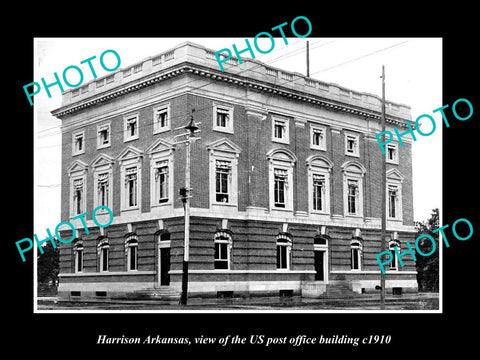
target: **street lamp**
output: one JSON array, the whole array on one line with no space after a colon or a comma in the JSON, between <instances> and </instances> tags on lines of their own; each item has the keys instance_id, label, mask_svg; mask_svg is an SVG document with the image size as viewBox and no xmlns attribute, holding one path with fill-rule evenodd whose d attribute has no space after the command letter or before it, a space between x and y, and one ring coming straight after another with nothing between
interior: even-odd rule
<instances>
[{"instance_id":1,"label":"street lamp","mask_svg":"<svg viewBox=\"0 0 480 360\"><path fill-rule=\"evenodd\" d=\"M185 181L185 187L180 188L179 193L184 206L185 227L184 228L184 253L182 277L182 291L180 299L180 304L184 306L187 304L188 292L188 274L189 252L189 243L190 221L190 200L191 196L190 193L191 189L190 184L190 167L191 147L191 143L195 141L195 132L199 130L198 126L194 122L193 114L195 110L193 108L189 124L183 128L189 132L177 136L181 136L186 135L186 140L182 141L186 143L186 158Z\"/></svg>"}]
</instances>

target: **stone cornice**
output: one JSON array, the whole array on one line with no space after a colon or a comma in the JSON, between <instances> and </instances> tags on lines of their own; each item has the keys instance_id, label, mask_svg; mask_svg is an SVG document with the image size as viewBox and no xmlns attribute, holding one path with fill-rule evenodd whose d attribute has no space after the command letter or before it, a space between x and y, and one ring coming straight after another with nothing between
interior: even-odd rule
<instances>
[{"instance_id":1,"label":"stone cornice","mask_svg":"<svg viewBox=\"0 0 480 360\"><path fill-rule=\"evenodd\" d=\"M234 85L248 88L253 90L283 97L320 106L333 111L337 111L361 117L377 120L381 121L381 112L365 108L355 105L296 90L279 85L226 72L222 73L213 69L189 62L184 62L175 66L149 75L145 77L119 86L119 87L99 93L87 98L56 109L51 112L52 115L60 118L109 101L166 80L186 74L190 74ZM396 126L404 127L407 120L413 125L412 121L401 117L393 116L387 113L386 118L387 122Z\"/></svg>"}]
</instances>

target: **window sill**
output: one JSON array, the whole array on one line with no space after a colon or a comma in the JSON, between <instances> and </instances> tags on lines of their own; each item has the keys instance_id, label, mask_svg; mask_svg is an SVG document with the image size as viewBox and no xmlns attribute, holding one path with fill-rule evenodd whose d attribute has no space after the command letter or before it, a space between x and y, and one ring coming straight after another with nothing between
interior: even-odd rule
<instances>
[{"instance_id":1,"label":"window sill","mask_svg":"<svg viewBox=\"0 0 480 360\"><path fill-rule=\"evenodd\" d=\"M234 203L215 202L212 202L212 206L229 207L237 207L238 205Z\"/></svg>"},{"instance_id":2,"label":"window sill","mask_svg":"<svg viewBox=\"0 0 480 360\"><path fill-rule=\"evenodd\" d=\"M225 127L226 128L221 127L213 126L213 131L216 131L224 133L234 134L234 133L233 129Z\"/></svg>"},{"instance_id":3,"label":"window sill","mask_svg":"<svg viewBox=\"0 0 480 360\"><path fill-rule=\"evenodd\" d=\"M347 153L346 151L345 155L348 156L354 157L356 158L360 158L360 155L358 154Z\"/></svg>"},{"instance_id":4,"label":"window sill","mask_svg":"<svg viewBox=\"0 0 480 360\"><path fill-rule=\"evenodd\" d=\"M272 137L272 142L276 142L278 143L285 144L289 145L289 140L285 139L276 138Z\"/></svg>"},{"instance_id":5,"label":"window sill","mask_svg":"<svg viewBox=\"0 0 480 360\"><path fill-rule=\"evenodd\" d=\"M312 145L310 145L310 149L315 150L326 151L326 147L324 145L324 147Z\"/></svg>"},{"instance_id":6,"label":"window sill","mask_svg":"<svg viewBox=\"0 0 480 360\"><path fill-rule=\"evenodd\" d=\"M111 147L111 143L107 143L109 144L97 145L97 150Z\"/></svg>"},{"instance_id":7,"label":"window sill","mask_svg":"<svg viewBox=\"0 0 480 360\"><path fill-rule=\"evenodd\" d=\"M134 137L124 138L124 143L135 140L138 140L139 136L138 138L138 135Z\"/></svg>"},{"instance_id":8,"label":"window sill","mask_svg":"<svg viewBox=\"0 0 480 360\"><path fill-rule=\"evenodd\" d=\"M73 156L81 155L85 153L85 151L80 151L82 152L78 152L72 153L72 157Z\"/></svg>"},{"instance_id":9,"label":"window sill","mask_svg":"<svg viewBox=\"0 0 480 360\"><path fill-rule=\"evenodd\" d=\"M170 131L171 129L169 125L168 127L158 128L160 129L155 129L153 132L153 134L158 134Z\"/></svg>"}]
</instances>

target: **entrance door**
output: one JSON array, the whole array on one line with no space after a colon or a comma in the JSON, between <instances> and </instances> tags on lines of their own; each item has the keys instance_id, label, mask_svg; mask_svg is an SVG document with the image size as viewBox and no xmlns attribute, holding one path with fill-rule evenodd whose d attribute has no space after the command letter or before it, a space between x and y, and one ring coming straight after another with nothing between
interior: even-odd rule
<instances>
[{"instance_id":1,"label":"entrance door","mask_svg":"<svg viewBox=\"0 0 480 360\"><path fill-rule=\"evenodd\" d=\"M315 251L314 252L314 258L315 276L315 280L318 281L324 281L325 279L325 268L324 263L325 255L325 251L321 250L317 250Z\"/></svg>"},{"instance_id":2,"label":"entrance door","mask_svg":"<svg viewBox=\"0 0 480 360\"><path fill-rule=\"evenodd\" d=\"M170 248L160 248L160 285L161 285L165 286L170 284L170 278L169 274L170 268Z\"/></svg>"}]
</instances>

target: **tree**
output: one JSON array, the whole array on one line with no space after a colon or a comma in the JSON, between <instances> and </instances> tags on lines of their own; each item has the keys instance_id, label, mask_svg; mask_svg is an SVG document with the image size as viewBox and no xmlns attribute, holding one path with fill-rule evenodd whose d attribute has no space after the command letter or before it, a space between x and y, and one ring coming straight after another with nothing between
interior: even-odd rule
<instances>
[{"instance_id":1,"label":"tree","mask_svg":"<svg viewBox=\"0 0 480 360\"><path fill-rule=\"evenodd\" d=\"M419 291L424 291L439 292L439 237L438 232L434 233L432 232L439 227L439 208L432 209L431 217L427 221L421 222L415 222L415 226L417 230L416 238L423 234L429 234L435 241L435 250L430 256L423 256L416 251L416 260L417 279ZM418 247L423 254L427 254L431 252L433 248L433 244L428 238L424 237L419 240Z\"/></svg>"},{"instance_id":2,"label":"tree","mask_svg":"<svg viewBox=\"0 0 480 360\"><path fill-rule=\"evenodd\" d=\"M56 285L58 280L59 266L59 255L58 242L55 238L56 249L52 246L51 240L41 245L44 253L42 255L40 251L37 252L37 285L39 285L39 291L42 284L51 284Z\"/></svg>"}]
</instances>

